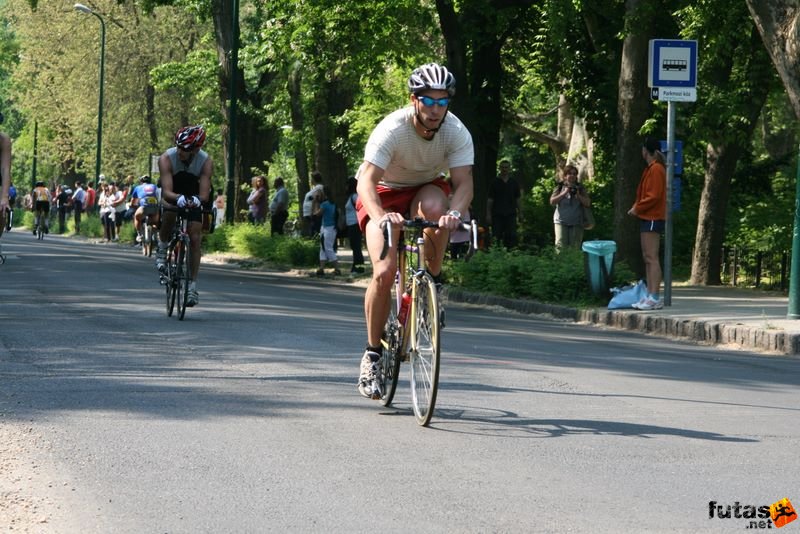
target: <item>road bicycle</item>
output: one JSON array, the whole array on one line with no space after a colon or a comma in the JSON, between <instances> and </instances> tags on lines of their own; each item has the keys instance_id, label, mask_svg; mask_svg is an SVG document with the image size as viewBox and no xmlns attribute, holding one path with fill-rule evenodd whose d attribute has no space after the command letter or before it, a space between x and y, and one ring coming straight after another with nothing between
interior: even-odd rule
<instances>
[{"instance_id":1,"label":"road bicycle","mask_svg":"<svg viewBox=\"0 0 800 534\"><path fill-rule=\"evenodd\" d=\"M437 396L440 364L441 333L443 312L438 286L424 265L425 251L424 230L438 228L438 223L417 218L404 221L397 244L398 258L395 279L391 292L392 302L381 340L383 352L382 365L378 377L381 395L380 400L384 406L389 406L394 398L398 382L401 362L406 361L410 362L410 380L413 409L417 423L427 427L432 417ZM462 228L471 233L469 257L477 247L477 223L462 223ZM381 258L393 247L391 223L387 221L385 232L386 241ZM406 228L413 231L405 232Z\"/></svg>"},{"instance_id":2,"label":"road bicycle","mask_svg":"<svg viewBox=\"0 0 800 534\"><path fill-rule=\"evenodd\" d=\"M144 208L143 232L141 246L142 244L142 254L146 257L150 257L157 246L158 232L156 225L152 221L152 217L158 211L158 206L147 205Z\"/></svg>"},{"instance_id":3,"label":"road bicycle","mask_svg":"<svg viewBox=\"0 0 800 534\"><path fill-rule=\"evenodd\" d=\"M37 215L37 220L35 221L35 225L34 232L38 240L43 240L44 236L47 232L47 215L43 212L38 212Z\"/></svg>"},{"instance_id":4,"label":"road bicycle","mask_svg":"<svg viewBox=\"0 0 800 534\"><path fill-rule=\"evenodd\" d=\"M200 208L179 208L163 207L163 210L176 212L177 216L171 237L168 244L166 257L165 270L161 275L161 283L165 285L166 295L166 309L168 318L172 316L176 303L179 321L184 319L188 298L188 291L191 274L191 255L190 238L188 233L189 213L200 211Z\"/></svg>"}]
</instances>

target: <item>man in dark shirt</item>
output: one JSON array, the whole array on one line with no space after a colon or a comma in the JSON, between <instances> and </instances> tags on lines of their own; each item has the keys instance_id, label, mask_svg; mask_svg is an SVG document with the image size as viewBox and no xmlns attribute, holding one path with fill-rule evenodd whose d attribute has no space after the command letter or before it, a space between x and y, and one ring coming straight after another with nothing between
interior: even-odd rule
<instances>
[{"instance_id":1,"label":"man in dark shirt","mask_svg":"<svg viewBox=\"0 0 800 534\"><path fill-rule=\"evenodd\" d=\"M520 204L521 194L519 184L510 174L511 166L509 160L502 160L499 165L499 174L491 184L488 192L487 211L487 223L491 225L493 238L501 243L507 248L514 248L517 244L517 223L520 212Z\"/></svg>"},{"instance_id":2,"label":"man in dark shirt","mask_svg":"<svg viewBox=\"0 0 800 534\"><path fill-rule=\"evenodd\" d=\"M56 203L58 215L59 234L64 234L66 227L66 217L70 201L72 194L72 190L66 185L61 185L56 196Z\"/></svg>"}]
</instances>

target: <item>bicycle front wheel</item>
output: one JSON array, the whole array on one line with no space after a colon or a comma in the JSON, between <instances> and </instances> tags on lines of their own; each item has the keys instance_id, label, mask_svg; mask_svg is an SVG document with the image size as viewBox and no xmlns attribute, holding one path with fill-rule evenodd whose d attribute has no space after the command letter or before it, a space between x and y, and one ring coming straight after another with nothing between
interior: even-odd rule
<instances>
[{"instance_id":1,"label":"bicycle front wheel","mask_svg":"<svg viewBox=\"0 0 800 534\"><path fill-rule=\"evenodd\" d=\"M440 363L440 341L438 296L434 281L428 273L414 277L414 289L411 320L411 377L412 403L417 422L420 426L428 426L434 410L437 395Z\"/></svg>"},{"instance_id":2,"label":"bicycle front wheel","mask_svg":"<svg viewBox=\"0 0 800 534\"><path fill-rule=\"evenodd\" d=\"M189 238L182 239L180 254L178 260L177 292L178 314L179 320L183 320L186 312L188 297L188 289L191 273L191 255Z\"/></svg>"},{"instance_id":3,"label":"bicycle front wheel","mask_svg":"<svg viewBox=\"0 0 800 534\"><path fill-rule=\"evenodd\" d=\"M390 312L385 325L381 340L382 349L382 373L381 404L389 407L395 394L399 376L402 346L402 330L396 316L397 304L397 284L392 286L391 294Z\"/></svg>"},{"instance_id":4,"label":"bicycle front wheel","mask_svg":"<svg viewBox=\"0 0 800 534\"><path fill-rule=\"evenodd\" d=\"M166 289L166 300L167 312L168 318L172 316L176 299L177 285L177 256L181 245L179 242L170 246L167 253L166 266L166 281L165 285Z\"/></svg>"}]
</instances>

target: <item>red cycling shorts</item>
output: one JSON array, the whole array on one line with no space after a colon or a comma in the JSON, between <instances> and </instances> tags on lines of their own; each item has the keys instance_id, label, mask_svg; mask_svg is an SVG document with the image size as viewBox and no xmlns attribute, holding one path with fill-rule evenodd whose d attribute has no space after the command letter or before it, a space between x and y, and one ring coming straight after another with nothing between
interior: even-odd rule
<instances>
[{"instance_id":1,"label":"red cycling shorts","mask_svg":"<svg viewBox=\"0 0 800 534\"><path fill-rule=\"evenodd\" d=\"M437 178L430 182L416 186L401 188L392 188L378 184L377 190L383 209L387 212L395 212L403 214L408 219L412 201L421 188L430 185L434 185L440 188L444 192L445 196L449 196L451 191L449 183L443 178ZM369 216L360 199L356 203L357 216L359 227L363 233L369 220Z\"/></svg>"}]
</instances>

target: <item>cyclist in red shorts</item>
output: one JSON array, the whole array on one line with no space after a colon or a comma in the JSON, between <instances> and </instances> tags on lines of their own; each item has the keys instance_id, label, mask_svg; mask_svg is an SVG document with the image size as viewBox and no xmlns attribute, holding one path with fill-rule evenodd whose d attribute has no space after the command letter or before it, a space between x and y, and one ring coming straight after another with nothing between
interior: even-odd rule
<instances>
[{"instance_id":1,"label":"cyclist in red shorts","mask_svg":"<svg viewBox=\"0 0 800 534\"><path fill-rule=\"evenodd\" d=\"M386 221L399 225L405 218L419 217L439 222L440 228L434 231L426 231L426 268L439 283L444 255L448 249L449 231L457 228L461 222L461 212L466 213L473 196L472 166L474 161L473 139L464 124L447 109L455 92L455 77L443 66L431 63L415 69L407 81L411 104L386 116L372 132L366 146L364 160L357 174L359 199L357 205L359 225L365 234L374 273L365 294L365 311L367 331L367 345L362 358L358 389L363 396L375 399L381 397L375 382L380 363L382 331L390 309L390 296L397 265L397 250L391 250L383 260L379 258L385 242L383 233ZM449 171L453 197L448 201L450 186L441 176ZM399 235L399 227L393 225L394 232Z\"/></svg>"}]
</instances>

